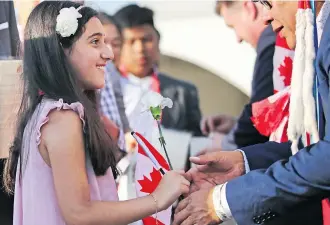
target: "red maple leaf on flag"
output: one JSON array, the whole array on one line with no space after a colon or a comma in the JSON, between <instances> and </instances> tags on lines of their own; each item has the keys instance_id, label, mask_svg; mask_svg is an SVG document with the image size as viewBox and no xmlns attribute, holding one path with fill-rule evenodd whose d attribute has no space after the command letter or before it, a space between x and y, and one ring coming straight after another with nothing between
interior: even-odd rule
<instances>
[{"instance_id":1,"label":"red maple leaf on flag","mask_svg":"<svg viewBox=\"0 0 330 225\"><path fill-rule=\"evenodd\" d=\"M293 60L292 61L291 57L286 56L278 69L279 72L281 77L283 77L283 80L284 84L286 87L290 85L291 83L292 70L292 66Z\"/></svg>"},{"instance_id":2,"label":"red maple leaf on flag","mask_svg":"<svg viewBox=\"0 0 330 225\"><path fill-rule=\"evenodd\" d=\"M150 216L143 219L143 224L146 225L154 225L156 224L161 225L165 225L165 224L158 220L157 219L158 223L156 223L156 219L153 217Z\"/></svg>"},{"instance_id":3,"label":"red maple leaf on flag","mask_svg":"<svg viewBox=\"0 0 330 225\"><path fill-rule=\"evenodd\" d=\"M138 180L138 182L142 188L141 189L140 191L146 193L150 194L151 193L155 190L162 178L160 171L159 171L154 168L153 167L153 171L150 173L151 179L151 180L145 176L143 176L143 180Z\"/></svg>"}]
</instances>

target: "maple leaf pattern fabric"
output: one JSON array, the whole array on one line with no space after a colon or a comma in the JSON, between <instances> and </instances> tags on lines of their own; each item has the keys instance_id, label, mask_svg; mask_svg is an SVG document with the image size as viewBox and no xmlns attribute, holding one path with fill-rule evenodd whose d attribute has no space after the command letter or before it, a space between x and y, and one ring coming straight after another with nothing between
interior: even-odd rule
<instances>
[{"instance_id":1,"label":"maple leaf pattern fabric","mask_svg":"<svg viewBox=\"0 0 330 225\"><path fill-rule=\"evenodd\" d=\"M290 87L287 88L271 96L264 100L257 102L252 105L252 115L251 119L257 129L262 135L271 137L268 140L279 142L287 142L288 140L287 134L286 132L288 124L289 108L289 96L288 92Z\"/></svg>"},{"instance_id":2,"label":"maple leaf pattern fabric","mask_svg":"<svg viewBox=\"0 0 330 225\"><path fill-rule=\"evenodd\" d=\"M290 86L291 82L292 69L293 63L294 51L289 49L286 42L285 38L281 38L278 34L276 38L275 50L273 59L273 63L274 67L273 76L274 92L276 93L284 89L289 86Z\"/></svg>"},{"instance_id":3,"label":"maple leaf pattern fabric","mask_svg":"<svg viewBox=\"0 0 330 225\"><path fill-rule=\"evenodd\" d=\"M287 131L289 114L290 87L291 81L293 63L294 51L289 49L285 39L277 35L276 39L276 43L273 61L274 68L273 75L274 95L271 96L261 101L257 102L252 105L252 115L251 119L254 125L259 132L264 135L270 137L269 141L284 142L288 141Z\"/></svg>"},{"instance_id":4,"label":"maple leaf pattern fabric","mask_svg":"<svg viewBox=\"0 0 330 225\"><path fill-rule=\"evenodd\" d=\"M140 197L147 196L155 190L162 178L162 174L159 170L153 163L144 150L141 145L138 145L138 150L136 168L135 172L136 186L135 184L137 196ZM149 143L149 141L140 134L135 131L135 135L143 142L155 159L157 163L165 172L170 170L169 166L167 162L163 156ZM173 207L169 207L168 209L161 212L158 212L157 216L159 225L170 225L172 208ZM155 225L156 223L155 215L142 219L144 225Z\"/></svg>"},{"instance_id":5,"label":"maple leaf pattern fabric","mask_svg":"<svg viewBox=\"0 0 330 225\"><path fill-rule=\"evenodd\" d=\"M293 61L291 57L287 56L284 59L283 63L284 65L281 64L279 68L278 69L279 72L285 87L290 85L291 82L292 68Z\"/></svg>"}]
</instances>

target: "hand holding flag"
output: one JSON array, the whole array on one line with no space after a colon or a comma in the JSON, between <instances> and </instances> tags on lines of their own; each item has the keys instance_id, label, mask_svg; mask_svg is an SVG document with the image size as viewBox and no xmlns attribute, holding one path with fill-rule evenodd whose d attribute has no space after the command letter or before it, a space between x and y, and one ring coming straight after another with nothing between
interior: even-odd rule
<instances>
[{"instance_id":1,"label":"hand holding flag","mask_svg":"<svg viewBox=\"0 0 330 225\"><path fill-rule=\"evenodd\" d=\"M183 177L184 171L180 172L170 171L169 165L160 153L140 134L136 132L132 132L133 137L135 138L138 144L138 150L136 170L135 176L137 181L136 188L138 198L139 197L146 196L152 193L155 196L157 205L157 211L162 211L155 215L143 219L144 225L149 225L160 224L169 225L171 221L171 205L178 199L181 194L185 194L189 192L190 182Z\"/></svg>"}]
</instances>

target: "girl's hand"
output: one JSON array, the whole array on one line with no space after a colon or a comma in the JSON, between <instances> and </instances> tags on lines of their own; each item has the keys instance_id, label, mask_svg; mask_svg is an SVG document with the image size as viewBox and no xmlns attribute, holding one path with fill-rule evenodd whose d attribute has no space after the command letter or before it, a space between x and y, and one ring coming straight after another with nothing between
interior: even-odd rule
<instances>
[{"instance_id":1,"label":"girl's hand","mask_svg":"<svg viewBox=\"0 0 330 225\"><path fill-rule=\"evenodd\" d=\"M190 183L183 175L185 171L168 171L164 176L156 189L153 193L153 194L157 200L158 208L159 212L166 209L171 205L178 199L180 195L189 193L189 189Z\"/></svg>"}]
</instances>

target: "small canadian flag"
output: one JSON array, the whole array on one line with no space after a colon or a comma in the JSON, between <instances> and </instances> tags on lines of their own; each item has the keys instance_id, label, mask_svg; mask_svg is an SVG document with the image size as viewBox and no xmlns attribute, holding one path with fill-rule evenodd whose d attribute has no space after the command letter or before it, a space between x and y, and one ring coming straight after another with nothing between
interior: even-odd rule
<instances>
[{"instance_id":1,"label":"small canadian flag","mask_svg":"<svg viewBox=\"0 0 330 225\"><path fill-rule=\"evenodd\" d=\"M135 173L136 185L135 183L136 188L137 196L140 197L146 196L150 194L155 190L162 178L162 177L165 172L170 170L169 166L167 162L161 154L140 134L136 132L132 132L133 137L135 138L138 144L138 150L136 168ZM158 212L156 222L156 215L154 215L147 217L142 220L144 225L156 225L154 224L163 225L170 225L171 219L171 215L172 207L170 207L164 211Z\"/></svg>"}]
</instances>

